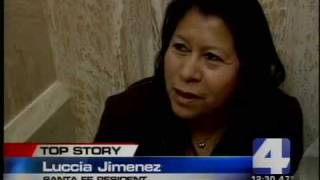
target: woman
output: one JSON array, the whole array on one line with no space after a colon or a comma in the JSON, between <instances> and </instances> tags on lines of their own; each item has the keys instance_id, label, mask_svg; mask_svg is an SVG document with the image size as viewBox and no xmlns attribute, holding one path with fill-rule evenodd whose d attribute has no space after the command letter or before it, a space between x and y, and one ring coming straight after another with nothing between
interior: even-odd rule
<instances>
[{"instance_id":1,"label":"woman","mask_svg":"<svg viewBox=\"0 0 320 180\"><path fill-rule=\"evenodd\" d=\"M155 75L133 84L124 92L108 98L95 141L102 142L132 142L140 144L136 155L170 156L177 155L197 155L201 156L216 155L227 155L231 156L252 155L252 143L255 138L287 138L291 140L292 161L291 168L293 173L299 162L302 152L302 114L299 104L296 99L285 94L277 88L285 80L285 72L274 46L265 15L259 3L255 0L240 1L236 0L174 0L168 5L162 31L162 44L157 59L155 69Z\"/></svg>"}]
</instances>

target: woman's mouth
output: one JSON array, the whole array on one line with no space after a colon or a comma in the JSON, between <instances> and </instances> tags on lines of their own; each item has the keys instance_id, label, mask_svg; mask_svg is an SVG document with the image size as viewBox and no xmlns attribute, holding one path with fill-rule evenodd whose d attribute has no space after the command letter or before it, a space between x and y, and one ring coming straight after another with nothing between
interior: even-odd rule
<instances>
[{"instance_id":1,"label":"woman's mouth","mask_svg":"<svg viewBox=\"0 0 320 180\"><path fill-rule=\"evenodd\" d=\"M184 99L189 100L193 100L200 99L202 98L198 95L190 92L188 92L175 88L173 88L175 93L178 97L182 97Z\"/></svg>"}]
</instances>

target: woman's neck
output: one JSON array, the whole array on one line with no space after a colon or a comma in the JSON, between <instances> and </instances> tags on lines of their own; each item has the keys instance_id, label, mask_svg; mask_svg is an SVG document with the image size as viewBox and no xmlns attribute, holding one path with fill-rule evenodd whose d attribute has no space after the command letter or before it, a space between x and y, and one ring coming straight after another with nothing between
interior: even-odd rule
<instances>
[{"instance_id":1,"label":"woman's neck","mask_svg":"<svg viewBox=\"0 0 320 180\"><path fill-rule=\"evenodd\" d=\"M191 133L195 135L204 136L213 134L220 129L223 129L227 123L229 118L228 117L226 114L227 113L217 113L213 115L209 115L196 118L193 119L188 121L188 123Z\"/></svg>"},{"instance_id":2,"label":"woman's neck","mask_svg":"<svg viewBox=\"0 0 320 180\"><path fill-rule=\"evenodd\" d=\"M205 156L209 156L217 143L220 140L225 128L226 122L227 124L228 119L226 116L221 114L221 115L203 117L195 119L189 121L189 127L191 132L192 138L192 145L195 152L195 155Z\"/></svg>"}]
</instances>

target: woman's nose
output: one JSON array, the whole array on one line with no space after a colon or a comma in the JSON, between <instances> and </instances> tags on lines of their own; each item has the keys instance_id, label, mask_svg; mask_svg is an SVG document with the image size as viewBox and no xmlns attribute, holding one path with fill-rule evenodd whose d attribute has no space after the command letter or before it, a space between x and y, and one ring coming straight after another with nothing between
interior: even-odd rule
<instances>
[{"instance_id":1,"label":"woman's nose","mask_svg":"<svg viewBox=\"0 0 320 180\"><path fill-rule=\"evenodd\" d=\"M181 79L186 82L200 82L201 80L202 75L200 67L200 62L197 56L195 55L190 55L189 57L185 57L187 58L183 61L181 69L179 74Z\"/></svg>"}]
</instances>

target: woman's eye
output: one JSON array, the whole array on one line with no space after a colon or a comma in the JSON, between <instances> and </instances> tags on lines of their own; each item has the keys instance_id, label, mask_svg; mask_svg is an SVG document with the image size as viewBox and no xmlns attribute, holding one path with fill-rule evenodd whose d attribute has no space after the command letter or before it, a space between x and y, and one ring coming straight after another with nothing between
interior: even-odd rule
<instances>
[{"instance_id":1,"label":"woman's eye","mask_svg":"<svg viewBox=\"0 0 320 180\"><path fill-rule=\"evenodd\" d=\"M222 61L222 59L218 56L212 53L207 53L203 56L208 60L213 61Z\"/></svg>"},{"instance_id":2,"label":"woman's eye","mask_svg":"<svg viewBox=\"0 0 320 180\"><path fill-rule=\"evenodd\" d=\"M189 50L184 44L180 43L176 43L172 45L174 46L173 47L177 50L181 52L189 52Z\"/></svg>"}]
</instances>

